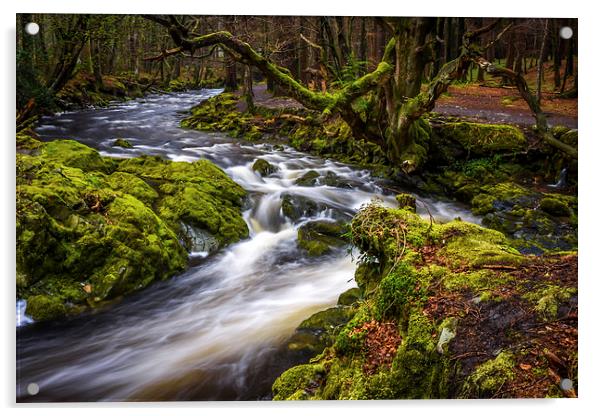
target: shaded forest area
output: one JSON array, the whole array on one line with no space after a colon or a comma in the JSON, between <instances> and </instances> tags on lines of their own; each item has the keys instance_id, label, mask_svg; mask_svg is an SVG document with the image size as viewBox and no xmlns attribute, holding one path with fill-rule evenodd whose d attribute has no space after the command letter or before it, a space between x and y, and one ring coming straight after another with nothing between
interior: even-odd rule
<instances>
[{"instance_id":1,"label":"shaded forest area","mask_svg":"<svg viewBox=\"0 0 602 416\"><path fill-rule=\"evenodd\" d=\"M19 14L17 18L17 108L24 117L30 98L34 99L40 111L56 109L75 101L81 104L93 104L102 100L97 93L118 96L126 94L138 95L154 88L168 90L207 86L223 86L228 91L234 91L266 76L252 66L241 62L244 58L230 46L216 42L203 49L194 47L181 49L182 34L192 37L223 31L231 33L235 39L249 43L260 56L268 59L311 91L340 91L350 82L376 70L391 38L405 32L404 39L415 45L397 43L395 48L405 50L405 56L397 56L395 78L405 77L404 86L396 81L389 92L398 97L416 97L422 84L435 81L441 68L460 57L464 52L465 35L496 22L495 26L470 42L479 46L481 57L500 66L497 74L489 71L474 58L453 77L453 83L477 82L483 85L513 85L512 74L499 73L502 68L524 76L538 101L542 95L551 94L555 97L577 97L576 53L577 31L576 19L519 19L453 18L420 19L410 23L384 18L322 17L180 16L171 20L156 16L114 15L51 15ZM287 85L275 81L274 77L267 76L267 90L278 95L291 95ZM41 31L33 37L23 31L28 21L39 22ZM354 114L347 117L358 131L371 129ZM412 141L401 131L392 133L395 139L380 138L386 142ZM560 37L560 27L574 27L574 36L567 40ZM390 108L388 118L396 118ZM361 131L362 137L375 135ZM392 144L384 144L392 151ZM438 92L430 100L438 98Z\"/></svg>"}]
</instances>

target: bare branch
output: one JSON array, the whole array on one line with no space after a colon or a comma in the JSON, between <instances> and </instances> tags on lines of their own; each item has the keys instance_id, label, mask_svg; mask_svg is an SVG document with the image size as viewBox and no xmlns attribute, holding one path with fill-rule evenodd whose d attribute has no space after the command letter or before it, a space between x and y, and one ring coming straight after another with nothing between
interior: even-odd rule
<instances>
[{"instance_id":1,"label":"bare branch","mask_svg":"<svg viewBox=\"0 0 602 416\"><path fill-rule=\"evenodd\" d=\"M505 27L495 38L484 47L484 51L488 49L498 42L503 36L513 25L511 22L510 24Z\"/></svg>"}]
</instances>

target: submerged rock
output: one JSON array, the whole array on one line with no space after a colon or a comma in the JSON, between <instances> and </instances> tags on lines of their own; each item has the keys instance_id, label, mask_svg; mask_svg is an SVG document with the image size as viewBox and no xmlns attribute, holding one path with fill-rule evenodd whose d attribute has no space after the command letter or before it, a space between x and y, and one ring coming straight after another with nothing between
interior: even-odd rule
<instances>
[{"instance_id":1,"label":"submerged rock","mask_svg":"<svg viewBox=\"0 0 602 416\"><path fill-rule=\"evenodd\" d=\"M188 224L182 223L181 228L183 235L184 246L186 247L188 251L198 253L202 252L207 253L214 253L219 247L219 241L212 235L208 232Z\"/></svg>"},{"instance_id":2,"label":"submerged rock","mask_svg":"<svg viewBox=\"0 0 602 416\"><path fill-rule=\"evenodd\" d=\"M351 215L342 212L336 208L302 195L285 193L282 197L281 209L284 216L296 222L302 218L308 218L317 216L321 212L328 210L330 215L339 220L347 220L351 218Z\"/></svg>"},{"instance_id":3,"label":"submerged rock","mask_svg":"<svg viewBox=\"0 0 602 416\"><path fill-rule=\"evenodd\" d=\"M133 147L131 143L127 140L122 138L119 138L115 140L112 145L114 147L131 148Z\"/></svg>"},{"instance_id":4,"label":"submerged rock","mask_svg":"<svg viewBox=\"0 0 602 416\"><path fill-rule=\"evenodd\" d=\"M252 167L253 170L257 172L262 176L267 176L273 173L277 172L278 168L274 166L265 160L260 158L257 158Z\"/></svg>"},{"instance_id":5,"label":"submerged rock","mask_svg":"<svg viewBox=\"0 0 602 416\"><path fill-rule=\"evenodd\" d=\"M344 224L326 220L317 220L308 222L299 227L297 241L299 246L307 251L310 256L318 256L329 253L333 247L339 247L345 244L344 236L345 230Z\"/></svg>"},{"instance_id":6,"label":"submerged rock","mask_svg":"<svg viewBox=\"0 0 602 416\"><path fill-rule=\"evenodd\" d=\"M314 186L318 184L318 179L320 175L317 171L313 170L310 170L303 175L295 181L295 184L299 186Z\"/></svg>"}]
</instances>

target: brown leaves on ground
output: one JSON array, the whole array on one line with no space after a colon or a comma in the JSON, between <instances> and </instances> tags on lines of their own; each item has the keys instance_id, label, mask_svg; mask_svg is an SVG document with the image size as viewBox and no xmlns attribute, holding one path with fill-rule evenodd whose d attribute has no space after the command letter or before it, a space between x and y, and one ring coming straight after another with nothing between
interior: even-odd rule
<instances>
[{"instance_id":1,"label":"brown leaves on ground","mask_svg":"<svg viewBox=\"0 0 602 416\"><path fill-rule=\"evenodd\" d=\"M434 110L437 113L463 117L473 118L477 121L488 122L502 122L521 125L528 125L532 124L531 112L526 102L521 98L516 88L508 87L491 87L474 83L463 86L452 86L448 89L449 95L439 99ZM576 127L578 106L577 99L559 98L556 94L544 93L542 97L542 110L548 114L551 124L562 124ZM512 103L508 105L503 105L504 99Z\"/></svg>"},{"instance_id":2,"label":"brown leaves on ground","mask_svg":"<svg viewBox=\"0 0 602 416\"><path fill-rule=\"evenodd\" d=\"M424 306L424 313L435 322L447 317L459 317L459 322L455 337L449 348L452 359L458 361L460 372L458 376L465 379L477 366L493 358L502 350L511 351L515 357L516 364L513 379L509 381L493 396L503 398L519 397L536 398L560 393L568 397L576 397L577 341L578 335L577 322L578 314L577 295L559 305L556 319L542 321L531 303L523 297L526 293L548 285L577 288L577 255L559 256L533 257L530 262L513 270L493 270L494 273L505 273L511 277L506 283L491 289L493 300L477 302L476 292L445 291L437 282L431 286L431 294ZM563 379L570 379L575 385L572 390L563 391L558 387Z\"/></svg>"},{"instance_id":3,"label":"brown leaves on ground","mask_svg":"<svg viewBox=\"0 0 602 416\"><path fill-rule=\"evenodd\" d=\"M364 374L370 375L374 374L382 367L390 368L398 348L401 342L397 323L392 321L388 322L381 322L373 320L363 324L362 326L354 329L349 336L360 333L365 333L365 341L364 345L365 361L363 367Z\"/></svg>"}]
</instances>

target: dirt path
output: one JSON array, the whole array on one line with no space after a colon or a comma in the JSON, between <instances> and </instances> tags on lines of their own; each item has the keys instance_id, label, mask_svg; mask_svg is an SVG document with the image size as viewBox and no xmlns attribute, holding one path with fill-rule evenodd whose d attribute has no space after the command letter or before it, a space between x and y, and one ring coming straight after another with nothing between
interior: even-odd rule
<instances>
[{"instance_id":1,"label":"dirt path","mask_svg":"<svg viewBox=\"0 0 602 416\"><path fill-rule=\"evenodd\" d=\"M524 127L534 125L534 120L525 102L519 98L515 89L483 87L475 84L464 87L451 87L448 95L442 96L438 101L433 111L440 114L464 118L478 122L512 124ZM578 128L577 99L559 99L550 94L545 94L541 105L548 116L549 124L554 125L561 124L571 128ZM267 91L266 83L253 86L254 102L258 105L269 108L303 108L303 106L293 99L286 97L275 97ZM239 110L246 111L246 105L241 101Z\"/></svg>"},{"instance_id":2,"label":"dirt path","mask_svg":"<svg viewBox=\"0 0 602 416\"><path fill-rule=\"evenodd\" d=\"M437 113L471 119L478 122L513 124L525 127L533 125L534 120L527 105L519 96L515 89L484 87L473 84L465 87L451 87L448 95L442 96L437 102L433 111ZM561 124L571 128L578 128L577 111L577 99L558 99L551 94L545 94L542 101L542 107L548 117L549 125L556 125Z\"/></svg>"}]
</instances>

